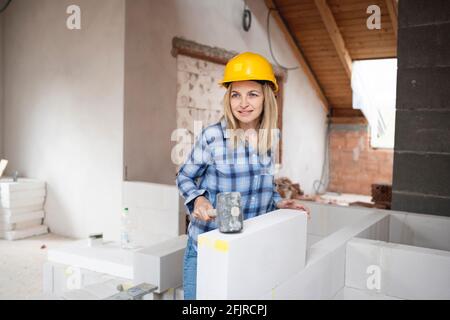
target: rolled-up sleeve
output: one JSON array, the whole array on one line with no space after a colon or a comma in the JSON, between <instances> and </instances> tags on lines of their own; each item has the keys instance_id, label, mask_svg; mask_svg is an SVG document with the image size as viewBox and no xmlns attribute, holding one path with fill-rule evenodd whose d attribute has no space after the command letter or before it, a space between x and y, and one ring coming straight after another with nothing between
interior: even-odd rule
<instances>
[{"instance_id":1,"label":"rolled-up sleeve","mask_svg":"<svg viewBox=\"0 0 450 320\"><path fill-rule=\"evenodd\" d=\"M206 189L199 189L196 180L204 175L211 158L211 154L204 131L199 136L192 150L184 164L180 168L177 174L176 183L182 197L186 200L184 203L190 215L192 213L194 206L194 200L199 196L203 195L208 192Z\"/></svg>"},{"instance_id":2,"label":"rolled-up sleeve","mask_svg":"<svg viewBox=\"0 0 450 320\"><path fill-rule=\"evenodd\" d=\"M278 209L276 205L278 202L282 200L282 198L280 194L278 192L276 186L276 185L274 182L273 188L272 205L271 211Z\"/></svg>"}]
</instances>

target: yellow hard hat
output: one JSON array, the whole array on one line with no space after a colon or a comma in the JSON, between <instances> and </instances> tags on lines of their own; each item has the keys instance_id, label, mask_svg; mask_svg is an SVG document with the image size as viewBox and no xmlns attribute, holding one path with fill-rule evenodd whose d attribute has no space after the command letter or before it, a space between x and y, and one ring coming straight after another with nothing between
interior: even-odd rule
<instances>
[{"instance_id":1,"label":"yellow hard hat","mask_svg":"<svg viewBox=\"0 0 450 320\"><path fill-rule=\"evenodd\" d=\"M240 81L253 80L268 81L272 83L274 91L278 92L278 85L273 70L272 65L261 55L249 52L245 52L235 56L226 65L224 73L224 77L220 84L225 86L231 82Z\"/></svg>"}]
</instances>

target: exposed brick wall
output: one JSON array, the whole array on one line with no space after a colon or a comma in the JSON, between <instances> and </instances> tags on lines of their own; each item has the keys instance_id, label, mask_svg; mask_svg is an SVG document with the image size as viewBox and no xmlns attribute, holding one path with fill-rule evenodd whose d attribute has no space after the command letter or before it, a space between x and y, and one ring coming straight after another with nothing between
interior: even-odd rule
<instances>
[{"instance_id":1,"label":"exposed brick wall","mask_svg":"<svg viewBox=\"0 0 450 320\"><path fill-rule=\"evenodd\" d=\"M335 192L371 195L371 185L374 183L392 183L393 159L393 150L387 149L374 149L370 147L368 127L365 125L350 125L332 124L329 137L330 180L328 190Z\"/></svg>"}]
</instances>

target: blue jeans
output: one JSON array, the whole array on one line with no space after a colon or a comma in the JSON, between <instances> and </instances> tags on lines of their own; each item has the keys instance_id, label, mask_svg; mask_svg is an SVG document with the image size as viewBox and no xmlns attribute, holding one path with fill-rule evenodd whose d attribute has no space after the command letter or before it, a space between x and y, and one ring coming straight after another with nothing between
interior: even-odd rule
<instances>
[{"instance_id":1,"label":"blue jeans","mask_svg":"<svg viewBox=\"0 0 450 320\"><path fill-rule=\"evenodd\" d=\"M196 295L197 261L197 252L191 237L188 237L187 245L185 250L183 266L183 280L184 300L196 300Z\"/></svg>"}]
</instances>

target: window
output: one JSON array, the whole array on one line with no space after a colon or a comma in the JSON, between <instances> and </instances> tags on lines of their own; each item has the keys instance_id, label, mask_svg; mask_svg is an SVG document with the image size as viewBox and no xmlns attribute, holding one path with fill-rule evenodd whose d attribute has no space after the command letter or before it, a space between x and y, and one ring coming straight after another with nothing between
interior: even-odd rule
<instances>
[{"instance_id":1,"label":"window","mask_svg":"<svg viewBox=\"0 0 450 320\"><path fill-rule=\"evenodd\" d=\"M361 60L353 62L352 74L353 108L361 110L365 116L369 124L371 137L370 142L373 148L394 148L395 124L396 83L397 75L397 59L380 59L378 60Z\"/></svg>"}]
</instances>

